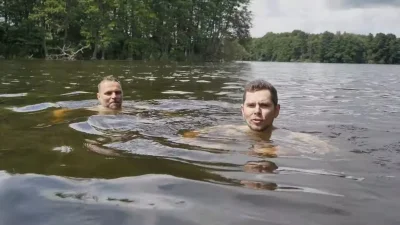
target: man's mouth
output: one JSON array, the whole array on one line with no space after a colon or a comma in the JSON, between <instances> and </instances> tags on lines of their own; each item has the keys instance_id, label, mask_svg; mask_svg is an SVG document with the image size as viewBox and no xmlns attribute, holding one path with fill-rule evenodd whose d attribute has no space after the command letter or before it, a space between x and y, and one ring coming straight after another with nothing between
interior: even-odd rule
<instances>
[{"instance_id":1,"label":"man's mouth","mask_svg":"<svg viewBox=\"0 0 400 225\"><path fill-rule=\"evenodd\" d=\"M119 102L113 102L109 103L108 107L120 107L121 103Z\"/></svg>"},{"instance_id":2,"label":"man's mouth","mask_svg":"<svg viewBox=\"0 0 400 225\"><path fill-rule=\"evenodd\" d=\"M110 103L109 103L107 107L112 109L116 109L121 107L121 102L112 102Z\"/></svg>"},{"instance_id":3,"label":"man's mouth","mask_svg":"<svg viewBox=\"0 0 400 225\"><path fill-rule=\"evenodd\" d=\"M261 119L252 119L251 121L255 124L257 125L258 124L262 123L263 120Z\"/></svg>"}]
</instances>

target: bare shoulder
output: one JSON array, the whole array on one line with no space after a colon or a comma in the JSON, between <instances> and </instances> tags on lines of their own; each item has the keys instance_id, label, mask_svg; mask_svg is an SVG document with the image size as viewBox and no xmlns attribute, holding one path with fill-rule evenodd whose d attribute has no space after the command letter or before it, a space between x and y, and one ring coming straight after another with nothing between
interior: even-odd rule
<instances>
[{"instance_id":1,"label":"bare shoulder","mask_svg":"<svg viewBox=\"0 0 400 225\"><path fill-rule=\"evenodd\" d=\"M57 109L52 111L52 115L51 122L54 123L58 123L63 121L65 116L66 116L67 113L71 111L71 109L63 108L59 109Z\"/></svg>"},{"instance_id":2,"label":"bare shoulder","mask_svg":"<svg viewBox=\"0 0 400 225\"><path fill-rule=\"evenodd\" d=\"M106 108L100 105L96 105L98 106L87 107L83 109L90 111L97 112L98 115L115 115L122 111L121 110L117 110Z\"/></svg>"},{"instance_id":3,"label":"bare shoulder","mask_svg":"<svg viewBox=\"0 0 400 225\"><path fill-rule=\"evenodd\" d=\"M99 113L99 114L101 113L101 109L99 107L95 106L93 107L88 107L76 109L64 108L60 108L56 109L51 112L52 116L52 122L54 123L58 123L63 121L68 114L74 111L79 110L86 110Z\"/></svg>"},{"instance_id":4,"label":"bare shoulder","mask_svg":"<svg viewBox=\"0 0 400 225\"><path fill-rule=\"evenodd\" d=\"M84 108L85 110L97 112L105 111L107 110L102 107L98 105L96 106L86 107Z\"/></svg>"},{"instance_id":5,"label":"bare shoulder","mask_svg":"<svg viewBox=\"0 0 400 225\"><path fill-rule=\"evenodd\" d=\"M62 117L67 113L78 109L63 108L60 108L53 110L52 113L54 117ZM92 106L94 107L88 107L82 108L85 110L94 111L98 112L102 110L97 106ZM80 109L82 109L81 107Z\"/></svg>"},{"instance_id":6,"label":"bare shoulder","mask_svg":"<svg viewBox=\"0 0 400 225\"><path fill-rule=\"evenodd\" d=\"M315 153L325 153L337 151L338 149L334 146L329 143L328 140L325 140L315 135L310 134L306 133L296 132L289 132L289 138L295 141L305 143L318 149Z\"/></svg>"},{"instance_id":7,"label":"bare shoulder","mask_svg":"<svg viewBox=\"0 0 400 225\"><path fill-rule=\"evenodd\" d=\"M246 127L245 126L237 125L218 125L216 126L206 127L201 129L189 131L187 131L183 133L183 137L189 138L193 138L206 135L228 136L231 135L238 135L244 132Z\"/></svg>"},{"instance_id":8,"label":"bare shoulder","mask_svg":"<svg viewBox=\"0 0 400 225\"><path fill-rule=\"evenodd\" d=\"M322 144L326 144L328 143L324 141L318 137L314 135L306 133L296 132L289 131L289 137L290 137L297 140L307 142L318 143Z\"/></svg>"}]
</instances>

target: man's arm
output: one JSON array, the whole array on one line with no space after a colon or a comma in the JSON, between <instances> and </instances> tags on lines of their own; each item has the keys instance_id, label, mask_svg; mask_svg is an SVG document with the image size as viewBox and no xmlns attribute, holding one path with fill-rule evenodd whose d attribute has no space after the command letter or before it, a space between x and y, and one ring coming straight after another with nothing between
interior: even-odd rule
<instances>
[{"instance_id":1,"label":"man's arm","mask_svg":"<svg viewBox=\"0 0 400 225\"><path fill-rule=\"evenodd\" d=\"M327 142L314 135L308 134L306 133L292 132L290 136L292 138L298 141L309 144L310 146L315 148L315 150L311 150L310 153L324 154L330 152L334 152L338 150L337 148L331 145Z\"/></svg>"},{"instance_id":2,"label":"man's arm","mask_svg":"<svg viewBox=\"0 0 400 225\"><path fill-rule=\"evenodd\" d=\"M63 108L59 109L57 109L53 111L52 112L52 123L58 123L63 121L66 114L70 111L71 111L71 109Z\"/></svg>"}]
</instances>

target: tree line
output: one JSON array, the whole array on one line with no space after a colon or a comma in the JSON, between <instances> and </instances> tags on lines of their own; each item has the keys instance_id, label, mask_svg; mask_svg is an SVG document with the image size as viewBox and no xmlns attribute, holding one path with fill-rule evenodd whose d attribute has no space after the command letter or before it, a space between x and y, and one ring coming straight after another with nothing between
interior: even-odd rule
<instances>
[{"instance_id":1,"label":"tree line","mask_svg":"<svg viewBox=\"0 0 400 225\"><path fill-rule=\"evenodd\" d=\"M359 34L325 32L320 34L311 34L298 30L282 33L267 33L263 38L250 38L251 13L248 9L251 0L0 0L0 58L90 59L181 60L218 61L223 60L244 60L294 62L357 63L400 64L400 40L394 34L358 35Z\"/></svg>"},{"instance_id":2,"label":"tree line","mask_svg":"<svg viewBox=\"0 0 400 225\"><path fill-rule=\"evenodd\" d=\"M250 0L0 0L0 56L7 58L21 58L25 57L34 58L67 59L92 59L179 60L195 59L213 61L228 58L232 55L230 49L237 48L243 50L242 40L248 40L251 23L251 15L248 9Z\"/></svg>"},{"instance_id":3,"label":"tree line","mask_svg":"<svg viewBox=\"0 0 400 225\"><path fill-rule=\"evenodd\" d=\"M364 35L337 32L336 34L327 31L319 34L311 34L298 30L292 32L280 33L268 33L261 38L255 38L249 41L246 46L246 52L240 56L241 60L271 61L286 62L311 62L334 63L365 63L388 64L400 64L400 39L393 34L383 34L383 33Z\"/></svg>"}]
</instances>

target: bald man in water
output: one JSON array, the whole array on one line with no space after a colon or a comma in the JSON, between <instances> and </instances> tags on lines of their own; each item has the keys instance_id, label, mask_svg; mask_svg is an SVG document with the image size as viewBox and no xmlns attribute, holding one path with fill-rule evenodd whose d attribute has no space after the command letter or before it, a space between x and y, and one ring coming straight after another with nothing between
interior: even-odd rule
<instances>
[{"instance_id":1,"label":"bald man in water","mask_svg":"<svg viewBox=\"0 0 400 225\"><path fill-rule=\"evenodd\" d=\"M96 111L102 114L108 114L117 112L121 110L122 106L123 98L123 94L122 87L119 81L111 75L105 77L100 81L98 85L98 89L97 98L99 102L99 106L84 108L91 111ZM54 116L53 122L58 122L62 120L66 112L70 111L70 109L58 109L53 111L53 118Z\"/></svg>"},{"instance_id":2,"label":"bald man in water","mask_svg":"<svg viewBox=\"0 0 400 225\"><path fill-rule=\"evenodd\" d=\"M99 107L100 109L115 110L120 110L122 106L123 96L122 88L120 83L117 79L112 76L107 76L98 84L98 88L97 99L98 99L100 104Z\"/></svg>"}]
</instances>

